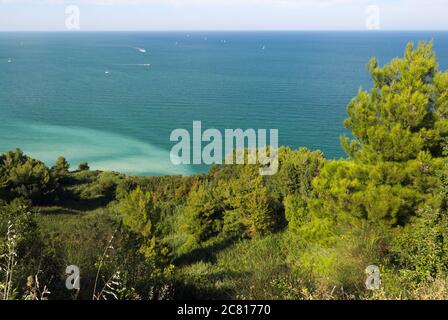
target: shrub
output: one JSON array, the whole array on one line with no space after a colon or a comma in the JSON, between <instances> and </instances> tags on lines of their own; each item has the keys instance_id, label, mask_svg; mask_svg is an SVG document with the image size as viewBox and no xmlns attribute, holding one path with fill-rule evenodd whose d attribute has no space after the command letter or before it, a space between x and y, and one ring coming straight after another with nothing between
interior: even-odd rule
<instances>
[{"instance_id":1,"label":"shrub","mask_svg":"<svg viewBox=\"0 0 448 320\"><path fill-rule=\"evenodd\" d=\"M124 224L128 229L139 237L141 243L140 248L140 252L144 254L147 258L159 260L163 262L167 261L170 253L168 248L159 240L158 227L160 216L154 205L151 194L143 191L138 187L119 203L119 208Z\"/></svg>"},{"instance_id":2,"label":"shrub","mask_svg":"<svg viewBox=\"0 0 448 320\"><path fill-rule=\"evenodd\" d=\"M401 229L397 230L396 235L391 243L389 259L394 269L396 269L404 286L408 287L412 287L422 283L428 283L437 278L446 278L448 274L448 218L445 212L428 208L420 211L419 215L414 222Z\"/></svg>"},{"instance_id":3,"label":"shrub","mask_svg":"<svg viewBox=\"0 0 448 320\"><path fill-rule=\"evenodd\" d=\"M80 163L78 167L78 171L86 171L90 170L90 168L87 162L82 162L84 163Z\"/></svg>"},{"instance_id":4,"label":"shrub","mask_svg":"<svg viewBox=\"0 0 448 320\"><path fill-rule=\"evenodd\" d=\"M217 197L213 188L208 184L198 186L198 190L192 190L188 196L187 205L185 209L185 218L183 222L185 230L193 236L196 243L204 242L215 236L219 235L222 231L223 227L223 217L224 211L222 202Z\"/></svg>"},{"instance_id":5,"label":"shrub","mask_svg":"<svg viewBox=\"0 0 448 320\"><path fill-rule=\"evenodd\" d=\"M11 200L17 198L30 201L34 203L42 203L51 200L56 187L48 168L44 163L33 159L23 154L21 150L18 149L13 152L11 151L4 154L0 155L0 197L7 200Z\"/></svg>"},{"instance_id":6,"label":"shrub","mask_svg":"<svg viewBox=\"0 0 448 320\"><path fill-rule=\"evenodd\" d=\"M52 173L56 176L62 176L66 175L69 171L70 166L66 159L62 156L58 158L55 164L52 168Z\"/></svg>"},{"instance_id":7,"label":"shrub","mask_svg":"<svg viewBox=\"0 0 448 320\"><path fill-rule=\"evenodd\" d=\"M224 224L223 231L227 233L250 237L265 235L270 233L275 230L277 220L275 214L272 209L272 200L264 183L263 178L259 173L257 166L242 166L238 176L226 181L220 181L218 187L220 197L222 197L224 206Z\"/></svg>"}]
</instances>

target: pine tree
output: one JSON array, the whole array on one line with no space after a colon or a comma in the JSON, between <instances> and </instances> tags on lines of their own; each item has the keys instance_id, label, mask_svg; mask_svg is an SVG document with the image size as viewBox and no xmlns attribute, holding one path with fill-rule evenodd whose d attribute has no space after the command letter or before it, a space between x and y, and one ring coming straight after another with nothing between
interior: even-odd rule
<instances>
[{"instance_id":1,"label":"pine tree","mask_svg":"<svg viewBox=\"0 0 448 320\"><path fill-rule=\"evenodd\" d=\"M52 168L53 173L57 176L61 176L67 174L69 171L70 165L65 158L61 156L61 157L58 158L55 164Z\"/></svg>"},{"instance_id":2,"label":"pine tree","mask_svg":"<svg viewBox=\"0 0 448 320\"><path fill-rule=\"evenodd\" d=\"M373 79L373 86L370 92L360 90L357 97L349 104L347 112L349 116L344 125L351 130L355 139L351 142L347 137L343 137L343 145L350 156L364 162L389 161L405 161L417 158L420 152L428 152L433 156L440 156L442 152L442 142L448 134L448 72L439 72L436 56L432 43L420 43L416 50L412 44L408 44L403 58L396 58L390 63L381 68L375 57L370 61L368 67Z\"/></svg>"}]
</instances>

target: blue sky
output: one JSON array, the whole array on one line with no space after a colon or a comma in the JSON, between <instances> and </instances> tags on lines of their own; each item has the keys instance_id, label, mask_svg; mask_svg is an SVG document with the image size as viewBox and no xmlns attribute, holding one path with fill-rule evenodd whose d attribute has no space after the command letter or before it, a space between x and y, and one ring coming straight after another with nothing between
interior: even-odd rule
<instances>
[{"instance_id":1,"label":"blue sky","mask_svg":"<svg viewBox=\"0 0 448 320\"><path fill-rule=\"evenodd\" d=\"M0 31L21 30L32 30L36 31L47 30L66 30L65 23L66 17L65 8L69 5L77 5L80 11L80 31L96 30L361 30L365 29L368 16L366 9L373 4L379 8L379 25L382 30L448 30L448 0L126 0L0 0Z\"/></svg>"}]
</instances>

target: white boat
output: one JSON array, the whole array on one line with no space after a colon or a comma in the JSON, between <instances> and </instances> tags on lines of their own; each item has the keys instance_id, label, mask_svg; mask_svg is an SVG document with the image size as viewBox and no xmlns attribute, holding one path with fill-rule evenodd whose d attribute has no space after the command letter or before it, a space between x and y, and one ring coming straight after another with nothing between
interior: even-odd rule
<instances>
[{"instance_id":1,"label":"white boat","mask_svg":"<svg viewBox=\"0 0 448 320\"><path fill-rule=\"evenodd\" d=\"M8 60L8 63L11 63L12 61L12 59L10 57Z\"/></svg>"},{"instance_id":2,"label":"white boat","mask_svg":"<svg viewBox=\"0 0 448 320\"><path fill-rule=\"evenodd\" d=\"M129 47L136 50L140 52L141 53L145 53L148 51L146 49L139 47Z\"/></svg>"}]
</instances>

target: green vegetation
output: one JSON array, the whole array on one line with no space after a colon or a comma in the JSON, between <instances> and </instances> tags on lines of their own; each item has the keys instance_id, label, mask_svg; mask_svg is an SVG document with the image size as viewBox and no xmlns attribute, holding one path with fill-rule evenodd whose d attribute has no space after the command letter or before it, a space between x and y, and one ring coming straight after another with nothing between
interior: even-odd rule
<instances>
[{"instance_id":1,"label":"green vegetation","mask_svg":"<svg viewBox=\"0 0 448 320\"><path fill-rule=\"evenodd\" d=\"M368 65L374 84L370 91L361 90L348 106L346 126L352 133L351 137L341 137L348 159L326 160L322 152L283 147L279 149L279 172L273 176L261 176L255 165L232 165L214 166L207 174L188 177L131 177L111 172L91 171L86 163L80 165L77 171L70 171L70 164L61 156L51 169L17 150L0 155L0 298L7 299L372 299L446 299L448 278L448 74L439 70L431 43L423 43L416 47L408 45L403 56L382 67L374 58ZM70 291L65 288L65 267L76 264L81 269L81 290ZM373 292L365 289L365 268L375 264L381 269L381 287Z\"/></svg>"}]
</instances>

